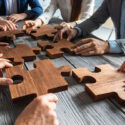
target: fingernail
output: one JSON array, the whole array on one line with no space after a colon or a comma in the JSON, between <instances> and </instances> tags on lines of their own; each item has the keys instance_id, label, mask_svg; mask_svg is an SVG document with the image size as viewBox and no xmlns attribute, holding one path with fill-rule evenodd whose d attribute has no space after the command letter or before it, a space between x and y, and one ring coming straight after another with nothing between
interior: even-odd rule
<instances>
[{"instance_id":1,"label":"fingernail","mask_svg":"<svg viewBox=\"0 0 125 125\"><path fill-rule=\"evenodd\" d=\"M8 80L7 83L9 84L13 84L13 80Z\"/></svg>"}]
</instances>

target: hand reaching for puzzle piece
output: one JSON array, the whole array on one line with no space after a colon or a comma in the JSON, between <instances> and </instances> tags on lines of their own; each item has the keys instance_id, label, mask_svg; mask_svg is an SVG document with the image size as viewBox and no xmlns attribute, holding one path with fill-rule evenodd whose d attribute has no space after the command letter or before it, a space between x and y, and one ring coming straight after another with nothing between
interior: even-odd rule
<instances>
[{"instance_id":1,"label":"hand reaching for puzzle piece","mask_svg":"<svg viewBox=\"0 0 125 125\"><path fill-rule=\"evenodd\" d=\"M0 85L9 85L13 83L13 80L9 78L1 78L3 77L2 70L2 69L7 68L9 68L13 66L10 62L10 61L6 59L0 58L0 81ZM3 55L1 53L0 57Z\"/></svg>"},{"instance_id":2,"label":"hand reaching for puzzle piece","mask_svg":"<svg viewBox=\"0 0 125 125\"><path fill-rule=\"evenodd\" d=\"M51 94L47 94L49 95L46 95L38 97L35 99L28 105L17 119L15 123L15 125L59 125L59 122L58 122L55 110L56 108L56 104L58 99L55 95Z\"/></svg>"}]
</instances>

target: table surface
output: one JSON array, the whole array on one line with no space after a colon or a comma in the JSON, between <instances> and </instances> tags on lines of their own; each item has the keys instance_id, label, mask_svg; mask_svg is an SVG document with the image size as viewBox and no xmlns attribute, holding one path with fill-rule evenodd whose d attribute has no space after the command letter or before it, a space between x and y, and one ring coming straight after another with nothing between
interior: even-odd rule
<instances>
[{"instance_id":1,"label":"table surface","mask_svg":"<svg viewBox=\"0 0 125 125\"><path fill-rule=\"evenodd\" d=\"M95 102L91 99L85 91L84 86L84 84L79 84L71 77L67 77L66 79L69 85L69 87L67 91L56 93L59 99L57 106L57 113L60 123L60 125L124 125L125 123L125 108L117 103L114 99L110 98ZM120 55L113 55L93 56L89 57L75 56L70 55L66 53L65 53L63 57L55 59L51 59L51 60L55 65L57 67L65 65L69 65L73 68L87 67L90 71L93 71L95 66L98 65L106 64L110 64L114 67L117 68L121 65L124 60L124 57ZM14 104L11 99L8 87L0 87L0 125L13 125L14 122L17 117L23 109L24 109L28 102L28 99L26 102L22 102L19 104ZM114 37L114 30L110 29L101 28L93 33L95 35L102 38L103 39L113 39ZM37 42L38 41L34 40L29 36L25 36L19 38L11 43L11 46L14 46L16 44L23 43L27 44L31 47L32 47L36 46ZM33 62L26 62L25 65L26 70L32 70L33 68ZM42 60L47 58L44 52L40 52L42 53L38 55L36 60ZM37 40L40 41L42 40Z\"/></svg>"}]
</instances>

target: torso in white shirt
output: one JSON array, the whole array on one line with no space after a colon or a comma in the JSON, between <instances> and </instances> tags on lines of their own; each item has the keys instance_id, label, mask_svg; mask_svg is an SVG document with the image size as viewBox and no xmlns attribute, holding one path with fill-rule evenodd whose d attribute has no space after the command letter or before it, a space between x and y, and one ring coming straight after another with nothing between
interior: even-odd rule
<instances>
[{"instance_id":1,"label":"torso in white shirt","mask_svg":"<svg viewBox=\"0 0 125 125\"><path fill-rule=\"evenodd\" d=\"M17 13L17 0L6 0L7 6L7 15L8 15L12 14Z\"/></svg>"}]
</instances>

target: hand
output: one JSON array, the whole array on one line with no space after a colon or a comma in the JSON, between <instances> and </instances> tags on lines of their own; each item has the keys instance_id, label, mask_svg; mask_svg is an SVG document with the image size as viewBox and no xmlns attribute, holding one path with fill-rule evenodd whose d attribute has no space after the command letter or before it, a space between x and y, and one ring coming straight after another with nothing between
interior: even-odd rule
<instances>
[{"instance_id":1,"label":"hand","mask_svg":"<svg viewBox=\"0 0 125 125\"><path fill-rule=\"evenodd\" d=\"M64 27L72 28L76 26L76 22L71 22L69 23L63 22L60 24L63 28Z\"/></svg>"},{"instance_id":2,"label":"hand","mask_svg":"<svg viewBox=\"0 0 125 125\"><path fill-rule=\"evenodd\" d=\"M1 78L2 76L2 71L1 70L8 67L8 68L14 66L8 62L10 62L10 61L6 59L0 58L0 85L8 85L13 84L13 80L8 78ZM0 54L1 57L3 55L1 54Z\"/></svg>"},{"instance_id":3,"label":"hand","mask_svg":"<svg viewBox=\"0 0 125 125\"><path fill-rule=\"evenodd\" d=\"M76 34L77 36L78 31L77 30L72 28L65 27L57 33L54 38L54 41L58 41L64 39L68 39L66 40L71 41L74 37L75 39Z\"/></svg>"},{"instance_id":4,"label":"hand","mask_svg":"<svg viewBox=\"0 0 125 125\"><path fill-rule=\"evenodd\" d=\"M101 55L109 52L109 46L108 42L92 38L87 38L89 39L84 39L77 43L76 44L74 47L74 49L75 53L83 56L99 55Z\"/></svg>"},{"instance_id":5,"label":"hand","mask_svg":"<svg viewBox=\"0 0 125 125\"><path fill-rule=\"evenodd\" d=\"M25 21L24 24L23 28L24 30L28 28L33 28L33 29L37 28L37 27L42 25L44 23L41 21L42 20L38 18L34 21L30 20L29 21Z\"/></svg>"},{"instance_id":6,"label":"hand","mask_svg":"<svg viewBox=\"0 0 125 125\"><path fill-rule=\"evenodd\" d=\"M15 29L19 26L17 25L12 22L1 18L0 21L0 30L2 31L6 31L17 30Z\"/></svg>"},{"instance_id":7,"label":"hand","mask_svg":"<svg viewBox=\"0 0 125 125\"><path fill-rule=\"evenodd\" d=\"M27 18L28 18L29 15L25 13L20 13L22 14L13 14L7 17L9 18L6 18L14 23L19 22L17 21L23 20Z\"/></svg>"},{"instance_id":8,"label":"hand","mask_svg":"<svg viewBox=\"0 0 125 125\"><path fill-rule=\"evenodd\" d=\"M34 99L24 110L17 119L15 123L15 125L59 125L59 122L58 122L56 114L54 110L56 109L56 105L57 101L58 100L56 96L52 94L46 94L48 95L41 96Z\"/></svg>"}]
</instances>

